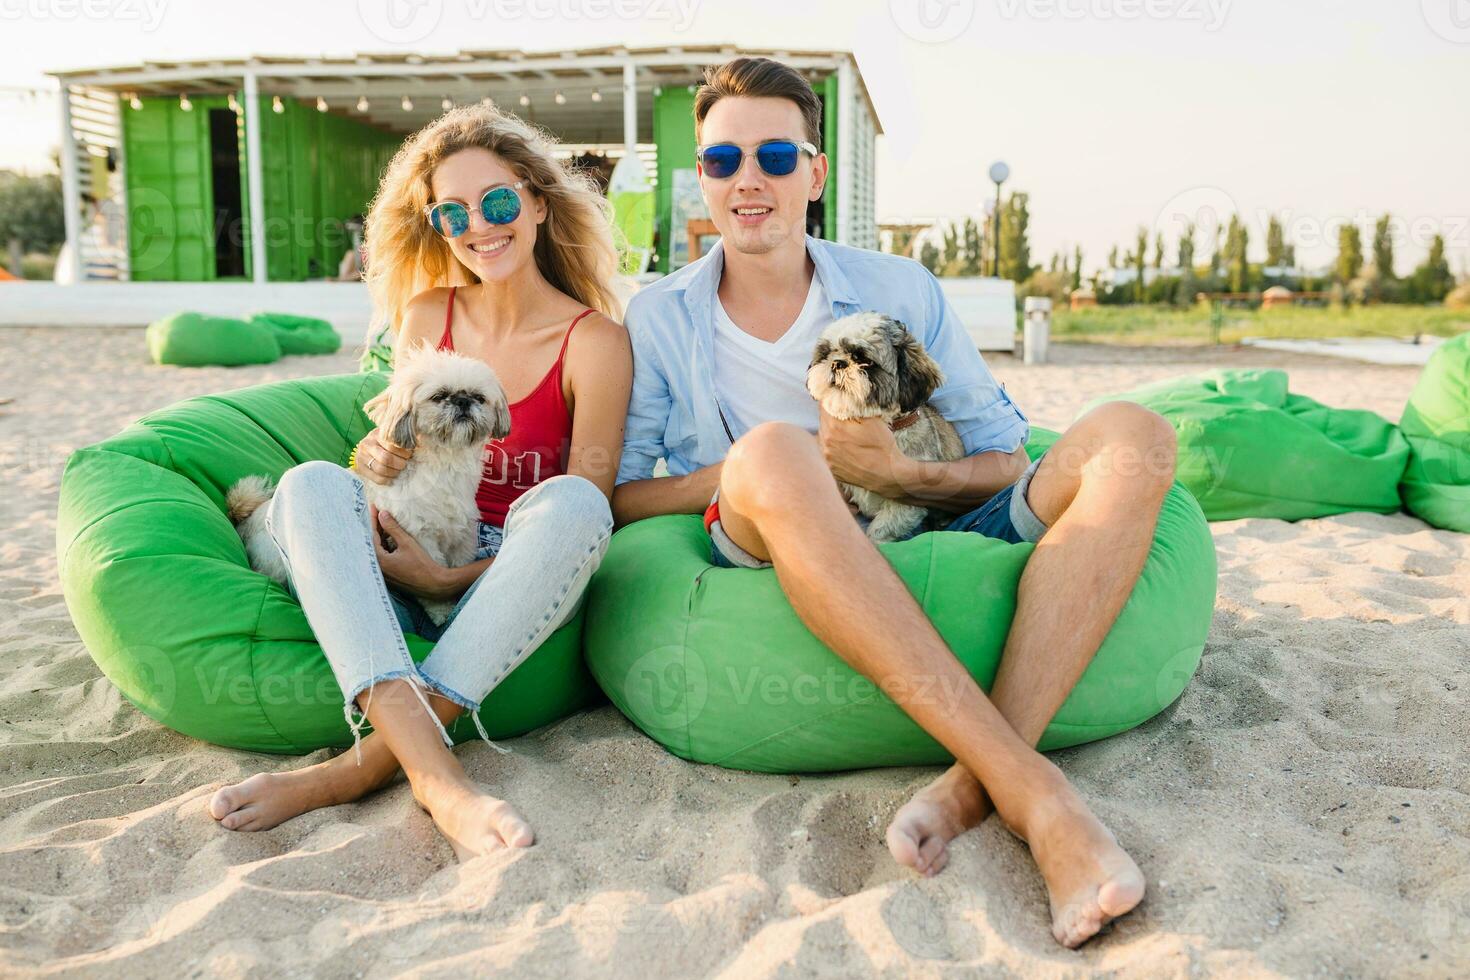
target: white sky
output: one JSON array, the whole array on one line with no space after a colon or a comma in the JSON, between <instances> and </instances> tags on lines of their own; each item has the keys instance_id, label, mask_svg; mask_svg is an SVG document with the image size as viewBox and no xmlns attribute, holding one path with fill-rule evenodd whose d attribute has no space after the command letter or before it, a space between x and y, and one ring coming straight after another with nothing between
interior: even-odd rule
<instances>
[{"instance_id":1,"label":"white sky","mask_svg":"<svg viewBox=\"0 0 1470 980\"><path fill-rule=\"evenodd\" d=\"M880 219L975 215L991 191L984 175L992 159L1005 158L1014 174L1008 187L1031 192L1034 260L1081 243L1089 269L1101 263L1112 244L1129 245L1138 224L1176 230L1179 217L1240 209L1252 226L1252 257L1263 257L1265 213L1282 212L1304 262L1321 265L1335 255L1336 225L1353 220L1366 228L1384 210L1404 219L1398 244L1399 272L1408 272L1436 231L1445 235L1456 272L1470 266L1470 0L328 0L0 0L0 87L53 87L46 70L161 60L232 56L512 48L539 50L621 43L630 45L707 44L853 49L888 134L879 140L877 209ZM0 166L40 169L59 139L54 98L29 101L0 91ZM390 3L404 16L439 16L428 36L404 46L373 34Z\"/></svg>"}]
</instances>

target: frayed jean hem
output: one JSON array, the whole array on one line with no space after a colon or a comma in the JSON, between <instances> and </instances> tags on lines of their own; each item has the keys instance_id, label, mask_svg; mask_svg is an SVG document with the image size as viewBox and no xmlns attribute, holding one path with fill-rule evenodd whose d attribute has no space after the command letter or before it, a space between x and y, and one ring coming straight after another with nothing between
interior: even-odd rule
<instances>
[{"instance_id":1,"label":"frayed jean hem","mask_svg":"<svg viewBox=\"0 0 1470 980\"><path fill-rule=\"evenodd\" d=\"M373 689L380 684L395 680L406 681L415 694L447 747L453 748L453 740L429 703L424 693L426 683L417 670L397 669L376 676L358 686L344 700L344 717L353 734L357 765L362 765L361 743L363 726L368 723L367 713L371 705ZM357 700L364 691L368 691L367 704L358 705Z\"/></svg>"}]
</instances>

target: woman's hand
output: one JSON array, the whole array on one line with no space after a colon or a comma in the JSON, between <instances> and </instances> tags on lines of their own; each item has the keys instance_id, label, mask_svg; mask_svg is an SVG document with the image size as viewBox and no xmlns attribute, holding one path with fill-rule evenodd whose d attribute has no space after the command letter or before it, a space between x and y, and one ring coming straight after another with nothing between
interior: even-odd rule
<instances>
[{"instance_id":1,"label":"woman's hand","mask_svg":"<svg viewBox=\"0 0 1470 980\"><path fill-rule=\"evenodd\" d=\"M391 514L370 504L370 515L377 558L387 584L420 598L443 599L450 597L451 592L446 581L446 567L433 559L417 541L397 523Z\"/></svg>"},{"instance_id":2,"label":"woman's hand","mask_svg":"<svg viewBox=\"0 0 1470 980\"><path fill-rule=\"evenodd\" d=\"M388 485L402 472L413 453L412 449L398 446L392 443L375 428L366 435L357 446L353 469L357 475L380 485Z\"/></svg>"}]
</instances>

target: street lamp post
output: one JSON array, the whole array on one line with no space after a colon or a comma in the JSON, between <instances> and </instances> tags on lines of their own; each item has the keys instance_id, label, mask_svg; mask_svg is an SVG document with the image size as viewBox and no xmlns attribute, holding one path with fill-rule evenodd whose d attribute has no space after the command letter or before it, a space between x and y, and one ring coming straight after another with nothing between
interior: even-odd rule
<instances>
[{"instance_id":1,"label":"street lamp post","mask_svg":"<svg viewBox=\"0 0 1470 980\"><path fill-rule=\"evenodd\" d=\"M989 176L996 188L992 226L992 260L991 273L992 277L998 277L999 271L1000 235L1001 213L1001 188L1003 183L1009 176L1009 167L1004 161L997 161L989 168Z\"/></svg>"}]
</instances>

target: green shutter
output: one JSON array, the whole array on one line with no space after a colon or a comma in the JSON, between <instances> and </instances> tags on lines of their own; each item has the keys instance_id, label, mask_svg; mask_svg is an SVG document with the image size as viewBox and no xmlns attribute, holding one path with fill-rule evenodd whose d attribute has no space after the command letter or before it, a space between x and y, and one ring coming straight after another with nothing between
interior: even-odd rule
<instances>
[{"instance_id":1,"label":"green shutter","mask_svg":"<svg viewBox=\"0 0 1470 980\"><path fill-rule=\"evenodd\" d=\"M693 113L694 94L686 86L663 88L654 99L654 139L657 150L656 225L659 235L656 271L666 274L673 271L670 264L671 248L675 235L684 235L684 229L675 230L672 225L674 171L682 169L692 169L696 166L695 153L696 140Z\"/></svg>"},{"instance_id":2,"label":"green shutter","mask_svg":"<svg viewBox=\"0 0 1470 980\"><path fill-rule=\"evenodd\" d=\"M839 91L837 74L826 77L823 85L824 115L823 148L828 157L829 169L823 193L824 211L822 237L833 241L837 240L837 175L839 164L838 113Z\"/></svg>"},{"instance_id":3,"label":"green shutter","mask_svg":"<svg viewBox=\"0 0 1470 980\"><path fill-rule=\"evenodd\" d=\"M208 110L226 105L222 97L193 98L193 111L184 112L175 98L143 98L141 109L123 108L122 119L127 178L130 273L134 281L208 281L214 279L213 203L210 182Z\"/></svg>"}]
</instances>

